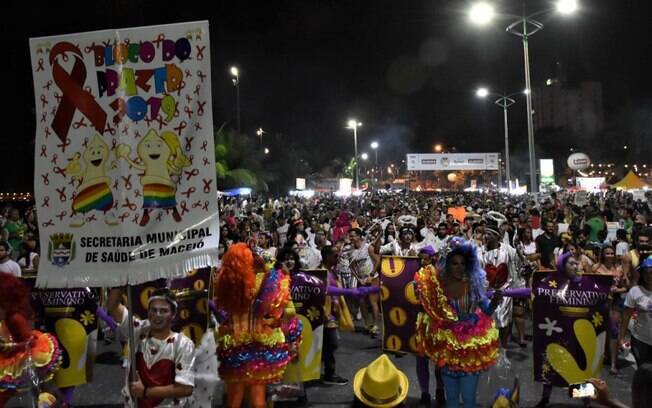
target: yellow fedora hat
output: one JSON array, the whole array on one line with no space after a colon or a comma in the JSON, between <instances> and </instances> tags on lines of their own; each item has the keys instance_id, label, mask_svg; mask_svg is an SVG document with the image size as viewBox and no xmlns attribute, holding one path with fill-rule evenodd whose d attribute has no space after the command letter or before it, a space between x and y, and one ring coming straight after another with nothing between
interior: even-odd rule
<instances>
[{"instance_id":1,"label":"yellow fedora hat","mask_svg":"<svg viewBox=\"0 0 652 408\"><path fill-rule=\"evenodd\" d=\"M409 382L407 376L397 368L391 361L385 353L366 367L359 370L354 377L353 388L355 396L363 403L368 406L378 408L388 408L399 404L404 401L407 396L409 389Z\"/></svg>"}]
</instances>

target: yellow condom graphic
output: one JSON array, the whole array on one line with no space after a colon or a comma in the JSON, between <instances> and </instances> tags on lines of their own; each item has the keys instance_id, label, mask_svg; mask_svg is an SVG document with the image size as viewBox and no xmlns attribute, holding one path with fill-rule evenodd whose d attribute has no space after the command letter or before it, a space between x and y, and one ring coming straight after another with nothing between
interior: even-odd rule
<instances>
[{"instance_id":1,"label":"yellow condom graphic","mask_svg":"<svg viewBox=\"0 0 652 408\"><path fill-rule=\"evenodd\" d=\"M54 377L57 387L68 387L81 385L87 383L86 370L86 365L88 338L85 329L79 321L69 318L61 318L55 322L55 332L58 339L68 356L68 366L63 367L56 372Z\"/></svg>"},{"instance_id":2,"label":"yellow condom graphic","mask_svg":"<svg viewBox=\"0 0 652 408\"><path fill-rule=\"evenodd\" d=\"M584 381L588 378L598 378L601 369L606 333L602 332L598 337L592 323L585 319L579 319L573 325L574 333L585 355L586 366L584 369L580 368L572 354L564 347L556 343L549 344L546 349L547 358L553 368L570 384Z\"/></svg>"}]
</instances>

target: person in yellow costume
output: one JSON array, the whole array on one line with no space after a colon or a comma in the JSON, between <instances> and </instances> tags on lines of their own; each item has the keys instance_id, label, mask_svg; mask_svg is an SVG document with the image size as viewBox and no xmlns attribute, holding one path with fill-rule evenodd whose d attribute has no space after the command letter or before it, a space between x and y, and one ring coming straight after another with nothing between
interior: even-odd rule
<instances>
[{"instance_id":1,"label":"person in yellow costume","mask_svg":"<svg viewBox=\"0 0 652 408\"><path fill-rule=\"evenodd\" d=\"M123 144L117 145L116 156L125 160L131 167L144 172L140 177L143 199L143 214L140 220L140 226L146 226L150 219L150 211L156 209L172 209L174 221L180 222L182 218L176 207L176 196L177 184L171 176L180 176L184 168L190 166L190 161L183 151L177 135L169 131L164 131L159 136L154 129L150 129L137 146L138 162L129 158L131 150L130 146Z\"/></svg>"},{"instance_id":2,"label":"person in yellow costume","mask_svg":"<svg viewBox=\"0 0 652 408\"><path fill-rule=\"evenodd\" d=\"M486 294L486 274L480 265L476 247L459 238L453 238L440 256L438 269L429 264L421 268L415 276L417 292L424 311L418 314L416 327L418 348L420 353L431 359L441 369L446 395L446 406L450 408L459 408L459 398L461 394L465 406L476 406L476 392L480 374L495 364L499 348L498 333L491 315L502 299L498 293L489 301Z\"/></svg>"}]
</instances>

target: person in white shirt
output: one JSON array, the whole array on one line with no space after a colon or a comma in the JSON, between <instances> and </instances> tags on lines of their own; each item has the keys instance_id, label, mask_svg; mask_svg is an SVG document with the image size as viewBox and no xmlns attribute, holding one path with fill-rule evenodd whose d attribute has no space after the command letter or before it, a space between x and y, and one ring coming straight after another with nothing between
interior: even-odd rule
<instances>
[{"instance_id":1,"label":"person in white shirt","mask_svg":"<svg viewBox=\"0 0 652 408\"><path fill-rule=\"evenodd\" d=\"M21 268L19 264L14 261L10 258L11 251L11 247L7 241L0 241L0 272L8 273L16 277L21 277L22 275Z\"/></svg>"},{"instance_id":2,"label":"person in white shirt","mask_svg":"<svg viewBox=\"0 0 652 408\"><path fill-rule=\"evenodd\" d=\"M277 243L279 248L284 247L287 240L287 236L289 228L289 225L286 218L282 216L281 215L278 219L279 225L276 230L277 236Z\"/></svg>"},{"instance_id":3,"label":"person in white shirt","mask_svg":"<svg viewBox=\"0 0 652 408\"><path fill-rule=\"evenodd\" d=\"M631 333L631 350L639 367L643 364L648 363L652 363L652 255L643 261L639 267L639 274L638 285L632 287L627 294L625 301L625 307L619 335L619 344L623 344L624 335L628 329ZM630 324L634 311L637 314L636 319Z\"/></svg>"},{"instance_id":4,"label":"person in white shirt","mask_svg":"<svg viewBox=\"0 0 652 408\"><path fill-rule=\"evenodd\" d=\"M440 223L437 228L437 233L432 244L433 247L436 253L439 253L446 245L450 237L448 234L448 227L446 223Z\"/></svg>"},{"instance_id":5,"label":"person in white shirt","mask_svg":"<svg viewBox=\"0 0 652 408\"><path fill-rule=\"evenodd\" d=\"M182 333L175 333L171 328L176 315L178 306L174 294L167 288L154 290L148 301L148 320L133 319L136 346L135 353L138 380L134 381L127 378L128 383L122 391L126 407L134 406L133 399L137 398L139 406L155 407L186 407L187 398L192 395L195 383L194 369L195 348L193 342ZM107 307L108 311L120 325L119 330L123 336L128 335L128 310L120 302L122 290L118 288L111 291Z\"/></svg>"},{"instance_id":6,"label":"person in white shirt","mask_svg":"<svg viewBox=\"0 0 652 408\"><path fill-rule=\"evenodd\" d=\"M419 250L421 246L420 244L414 241L414 232L411 226L404 226L399 229L399 237L398 241L393 241L380 247L379 253L382 255L407 256L417 256Z\"/></svg>"},{"instance_id":7,"label":"person in white shirt","mask_svg":"<svg viewBox=\"0 0 652 408\"><path fill-rule=\"evenodd\" d=\"M615 255L620 259L629 252L630 247L627 238L627 231L624 229L618 229L616 232L616 237L617 243L615 247Z\"/></svg>"}]
</instances>

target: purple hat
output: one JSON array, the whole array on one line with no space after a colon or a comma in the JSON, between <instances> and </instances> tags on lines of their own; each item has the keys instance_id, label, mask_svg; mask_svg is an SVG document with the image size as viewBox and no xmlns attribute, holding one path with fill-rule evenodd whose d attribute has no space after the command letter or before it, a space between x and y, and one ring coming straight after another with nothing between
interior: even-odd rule
<instances>
[{"instance_id":1,"label":"purple hat","mask_svg":"<svg viewBox=\"0 0 652 408\"><path fill-rule=\"evenodd\" d=\"M420 255L422 253L432 257L435 256L436 252L432 246L431 245L427 245L419 250Z\"/></svg>"}]
</instances>

